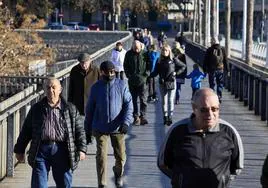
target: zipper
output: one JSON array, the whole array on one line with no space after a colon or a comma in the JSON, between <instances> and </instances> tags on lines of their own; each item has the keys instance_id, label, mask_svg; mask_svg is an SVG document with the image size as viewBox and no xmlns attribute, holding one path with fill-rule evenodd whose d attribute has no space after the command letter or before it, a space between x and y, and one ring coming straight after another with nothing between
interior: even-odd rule
<instances>
[{"instance_id":1,"label":"zipper","mask_svg":"<svg viewBox=\"0 0 268 188\"><path fill-rule=\"evenodd\" d=\"M206 142L205 144L206 133L203 132L202 135L202 142L203 150L202 165L203 165L202 168L205 168L206 164L205 166L206 159L205 161L206 157Z\"/></svg>"},{"instance_id":2,"label":"zipper","mask_svg":"<svg viewBox=\"0 0 268 188\"><path fill-rule=\"evenodd\" d=\"M110 100L111 102L110 97L110 83L109 81L107 85L108 85L107 91L108 89L108 106L109 114L108 112L109 118L109 122L111 122L111 109Z\"/></svg>"}]
</instances>

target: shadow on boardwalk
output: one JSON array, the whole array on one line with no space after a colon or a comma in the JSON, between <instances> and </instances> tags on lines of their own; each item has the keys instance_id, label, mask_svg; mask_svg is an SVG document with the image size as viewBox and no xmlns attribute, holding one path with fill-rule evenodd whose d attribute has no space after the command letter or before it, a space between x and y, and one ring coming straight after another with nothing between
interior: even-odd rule
<instances>
[{"instance_id":1,"label":"shadow on boardwalk","mask_svg":"<svg viewBox=\"0 0 268 188\"><path fill-rule=\"evenodd\" d=\"M164 137L169 128L164 126L162 122L162 115L160 102L148 104L148 117L150 124L146 126L131 126L129 133L126 137L127 151L128 156L125 171L125 187L130 188L170 188L170 182L168 178L159 171L156 164L158 151ZM259 181L262 164L268 150L268 130L266 122L260 121L260 117L254 116L254 112L250 111L235 99L228 92L224 91L223 96L223 101L220 113L222 118L233 124L238 130L242 138L245 151L245 167L241 174L231 184L231 188L261 188ZM88 150L87 157L85 161L80 162L79 167L74 173L73 184L73 188L93 188L97 187L97 178L95 164L95 143L88 146ZM15 178L5 178L0 184L0 188L29 188L31 171L30 167L26 164L20 164L15 168ZM192 111L190 101L191 96L190 79L182 87L181 103L175 106L174 122L180 120L189 116ZM109 147L107 183L109 188L115 188L112 167L114 163L113 152ZM50 175L49 182L50 188L56 187ZM188 71L192 70L192 63L188 58ZM207 77L203 84L203 87L208 87Z\"/></svg>"}]
</instances>

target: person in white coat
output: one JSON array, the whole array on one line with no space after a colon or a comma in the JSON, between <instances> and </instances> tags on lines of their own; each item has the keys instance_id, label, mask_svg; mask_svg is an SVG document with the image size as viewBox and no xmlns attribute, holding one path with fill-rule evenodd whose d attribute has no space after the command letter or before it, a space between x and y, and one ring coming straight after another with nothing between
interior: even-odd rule
<instances>
[{"instance_id":1,"label":"person in white coat","mask_svg":"<svg viewBox=\"0 0 268 188\"><path fill-rule=\"evenodd\" d=\"M121 79L122 81L124 78L124 71L123 64L126 52L126 51L123 47L122 43L121 42L117 42L116 45L115 49L112 50L111 60L115 67L115 69L116 77Z\"/></svg>"}]
</instances>

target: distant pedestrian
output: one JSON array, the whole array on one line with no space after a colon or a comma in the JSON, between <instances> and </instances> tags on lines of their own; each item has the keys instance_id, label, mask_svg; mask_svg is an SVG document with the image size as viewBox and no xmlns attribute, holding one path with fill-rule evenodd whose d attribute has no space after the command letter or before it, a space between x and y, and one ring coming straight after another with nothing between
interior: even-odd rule
<instances>
[{"instance_id":1,"label":"distant pedestrian","mask_svg":"<svg viewBox=\"0 0 268 188\"><path fill-rule=\"evenodd\" d=\"M84 111L87 99L88 99L90 93L90 89L93 84L99 79L99 71L97 67L93 65L89 54L85 53L81 53L78 57L79 64L73 67L71 71L70 76L68 94L68 101L74 104L78 109L81 115L85 115Z\"/></svg>"},{"instance_id":2,"label":"distant pedestrian","mask_svg":"<svg viewBox=\"0 0 268 188\"><path fill-rule=\"evenodd\" d=\"M126 52L127 51L123 48L123 44L121 42L117 42L116 45L115 49L112 50L111 60L115 67L115 71L116 77L121 79L122 81L124 78L124 69L123 65Z\"/></svg>"},{"instance_id":3,"label":"distant pedestrian","mask_svg":"<svg viewBox=\"0 0 268 188\"><path fill-rule=\"evenodd\" d=\"M47 188L48 186L47 182L50 169L52 169L52 173L57 187L64 188L72 188L72 171L76 169L79 161L85 159L87 147L86 146L86 139L82 119L76 107L72 104L66 102L64 98L60 96L62 89L61 85L58 79L54 78L48 78L44 84L45 97L32 106L24 122L20 133L14 148L14 152L18 161L20 162L24 161L26 147L30 141L30 146L28 158L29 165L32 167L32 173L31 188Z\"/></svg>"},{"instance_id":4,"label":"distant pedestrian","mask_svg":"<svg viewBox=\"0 0 268 188\"><path fill-rule=\"evenodd\" d=\"M159 60L160 56L160 54L157 50L157 46L156 44L152 44L150 48L148 53L148 57L149 65L150 74L154 72L155 70L156 65L158 60ZM158 100L156 90L155 77L148 77L148 81L147 79L148 85L148 96L147 101L150 102L154 102Z\"/></svg>"},{"instance_id":5,"label":"distant pedestrian","mask_svg":"<svg viewBox=\"0 0 268 188\"><path fill-rule=\"evenodd\" d=\"M167 37L165 33L163 32L165 31L161 31L160 34L159 34L157 39L158 41L159 48L161 49L163 45L167 42Z\"/></svg>"},{"instance_id":6,"label":"distant pedestrian","mask_svg":"<svg viewBox=\"0 0 268 188\"><path fill-rule=\"evenodd\" d=\"M175 38L175 41L180 43L181 47L181 48L185 50L186 46L186 40L187 40L185 36L184 35L183 30L179 35L179 31L177 34Z\"/></svg>"},{"instance_id":7,"label":"distant pedestrian","mask_svg":"<svg viewBox=\"0 0 268 188\"><path fill-rule=\"evenodd\" d=\"M173 49L172 47L172 51L174 55L174 57L175 57L179 60L186 65L186 66L183 72L177 75L176 76L176 91L175 104L179 104L180 97L181 93L181 85L185 83L185 78L187 74L187 67L186 58L184 50L181 46L179 42L175 42L174 45Z\"/></svg>"},{"instance_id":8,"label":"distant pedestrian","mask_svg":"<svg viewBox=\"0 0 268 188\"><path fill-rule=\"evenodd\" d=\"M211 43L213 44L207 49L203 63L203 69L205 73L208 73L209 85L211 89L215 90L215 86L217 83L217 87L216 91L219 98L220 104L222 100L222 92L224 85L224 74L225 72L228 76L229 69L227 63L225 50L224 48L220 46L219 41L217 37L213 37Z\"/></svg>"},{"instance_id":9,"label":"distant pedestrian","mask_svg":"<svg viewBox=\"0 0 268 188\"><path fill-rule=\"evenodd\" d=\"M91 135L93 134L96 140L97 145L96 160L96 164L98 180L98 187L103 188L107 186L106 178L107 170L108 139L110 138L114 152L115 164L113 167L113 171L115 176L115 184L117 188L123 187L123 178L124 167L126 160L126 151L124 135L128 132L128 128L133 120L133 107L132 98L127 86L127 83L122 80L115 77L115 68L112 62L108 61L104 61L100 66L100 68L102 79L97 82L92 86L91 93L87 103L86 110L85 127L88 143L92 142Z\"/></svg>"},{"instance_id":10,"label":"distant pedestrian","mask_svg":"<svg viewBox=\"0 0 268 188\"><path fill-rule=\"evenodd\" d=\"M195 92L201 88L201 83L202 81L206 76L207 75L199 70L199 66L198 64L194 64L193 66L193 70L190 74L186 76L186 78L191 79L192 95L193 96L194 96Z\"/></svg>"},{"instance_id":11,"label":"distant pedestrian","mask_svg":"<svg viewBox=\"0 0 268 188\"><path fill-rule=\"evenodd\" d=\"M158 166L162 172L166 174L171 180L171 184L173 188L228 188L232 177L239 174L244 166L244 154L242 140L237 130L229 123L219 118L220 106L218 98L212 89L208 88L202 88L195 93L192 102L192 109L193 111L189 118L184 119L174 124L166 135L158 155Z\"/></svg>"},{"instance_id":12,"label":"distant pedestrian","mask_svg":"<svg viewBox=\"0 0 268 188\"><path fill-rule=\"evenodd\" d=\"M161 50L161 52L160 59L156 65L155 72L151 73L150 77L154 77L159 74L159 82L160 92L162 100L161 99L162 104L163 116L164 125L168 125L168 126L172 124L172 119L174 107L174 102L176 87L176 75L179 74L185 70L186 65L178 60L177 58L173 58L173 56L170 45L164 44Z\"/></svg>"},{"instance_id":13,"label":"distant pedestrian","mask_svg":"<svg viewBox=\"0 0 268 188\"><path fill-rule=\"evenodd\" d=\"M152 34L150 30L148 32L149 42L150 40L150 46L154 44L155 44L153 35Z\"/></svg>"},{"instance_id":14,"label":"distant pedestrian","mask_svg":"<svg viewBox=\"0 0 268 188\"><path fill-rule=\"evenodd\" d=\"M142 50L142 43L139 41L135 40L132 45L132 49L128 50L126 54L124 62L124 68L126 76L128 79L128 81L130 92L132 96L133 103L134 109L133 116L134 114L134 120L133 124L136 125L143 125L148 124L148 120L146 118L147 105L146 100L146 82L148 75L147 57L146 53ZM139 97L140 105L140 110L138 110L138 99Z\"/></svg>"}]
</instances>

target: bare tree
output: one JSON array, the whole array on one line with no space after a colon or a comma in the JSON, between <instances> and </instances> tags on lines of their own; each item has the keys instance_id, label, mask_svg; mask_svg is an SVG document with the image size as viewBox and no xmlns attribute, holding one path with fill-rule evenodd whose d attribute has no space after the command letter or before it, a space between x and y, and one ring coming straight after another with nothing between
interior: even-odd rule
<instances>
[{"instance_id":1,"label":"bare tree","mask_svg":"<svg viewBox=\"0 0 268 188\"><path fill-rule=\"evenodd\" d=\"M231 25L230 21L231 19L231 0L226 0L225 5L225 23L226 27L225 34L225 45L226 53L227 57L230 57L230 41Z\"/></svg>"},{"instance_id":2,"label":"bare tree","mask_svg":"<svg viewBox=\"0 0 268 188\"><path fill-rule=\"evenodd\" d=\"M248 4L247 13L247 28L246 45L246 63L250 66L252 66L252 52L253 38L252 40L253 34L253 21L254 5L254 0L247 0L247 6Z\"/></svg>"}]
</instances>

